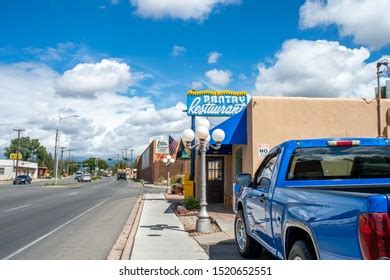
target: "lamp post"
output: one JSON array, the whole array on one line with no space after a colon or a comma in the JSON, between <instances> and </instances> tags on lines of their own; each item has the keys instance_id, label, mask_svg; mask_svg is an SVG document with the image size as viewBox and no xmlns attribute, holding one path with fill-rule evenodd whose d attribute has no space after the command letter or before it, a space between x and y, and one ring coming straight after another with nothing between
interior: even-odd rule
<instances>
[{"instance_id":1,"label":"lamp post","mask_svg":"<svg viewBox=\"0 0 390 280\"><path fill-rule=\"evenodd\" d=\"M377 105L378 133L378 137L381 137L382 135L381 115L381 101L380 82L380 77L382 73L390 71L389 70L388 64L389 64L387 59L384 59L376 64L377 72ZM381 71L382 66L386 67L384 68L386 69Z\"/></svg>"},{"instance_id":2,"label":"lamp post","mask_svg":"<svg viewBox=\"0 0 390 280\"><path fill-rule=\"evenodd\" d=\"M173 159L171 155L167 155L167 157L163 159L163 163L167 166L168 170L167 177L167 185L169 188L170 182L170 166L174 164L175 163L175 159L174 158Z\"/></svg>"},{"instance_id":3,"label":"lamp post","mask_svg":"<svg viewBox=\"0 0 390 280\"><path fill-rule=\"evenodd\" d=\"M206 153L209 148L216 150L220 149L221 143L225 138L225 134L223 130L219 129L214 130L212 134L212 138L216 144L214 145L210 144L210 135L209 130L210 124L207 119L202 118L197 121L197 127L195 132L191 129L184 130L182 134L182 138L187 147L192 150L193 149L200 152L201 156L201 184L200 209L197 220L196 225L196 231L203 233L208 233L210 230L210 225L211 225L208 212L207 211L206 183ZM195 143L193 146L191 143L195 138Z\"/></svg>"},{"instance_id":4,"label":"lamp post","mask_svg":"<svg viewBox=\"0 0 390 280\"><path fill-rule=\"evenodd\" d=\"M69 118L74 117L76 118L80 116L77 115L68 115L70 116L63 117L59 116L58 128L56 132L55 152L55 185L57 185L58 181L58 167L59 163L58 158L58 148L60 145L60 141L61 125L62 121Z\"/></svg>"}]
</instances>

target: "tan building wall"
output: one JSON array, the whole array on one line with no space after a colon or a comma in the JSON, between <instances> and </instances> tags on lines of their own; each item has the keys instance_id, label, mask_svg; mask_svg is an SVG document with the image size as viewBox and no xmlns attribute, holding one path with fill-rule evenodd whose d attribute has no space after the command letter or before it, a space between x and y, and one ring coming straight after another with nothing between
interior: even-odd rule
<instances>
[{"instance_id":1,"label":"tan building wall","mask_svg":"<svg viewBox=\"0 0 390 280\"><path fill-rule=\"evenodd\" d=\"M225 201L231 201L232 187L236 175L235 152L242 147L242 172L254 174L262 159L258 156L258 148L260 144L268 144L271 148L285 141L293 139L336 137L377 137L377 104L375 100L355 99L327 98L271 97L253 97L248 105L247 118L247 145L233 145L231 156L225 156ZM383 135L387 137L387 132L390 125L388 112L390 107L390 100L382 100L382 127ZM200 168L198 161L196 175L197 195L199 193L200 176L199 172Z\"/></svg>"}]
</instances>

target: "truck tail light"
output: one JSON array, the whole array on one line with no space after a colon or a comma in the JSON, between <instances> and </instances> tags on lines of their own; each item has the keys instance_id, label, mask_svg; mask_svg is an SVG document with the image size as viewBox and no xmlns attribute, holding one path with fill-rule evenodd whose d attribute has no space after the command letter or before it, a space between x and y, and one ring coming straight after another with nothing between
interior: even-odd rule
<instances>
[{"instance_id":1,"label":"truck tail light","mask_svg":"<svg viewBox=\"0 0 390 280\"><path fill-rule=\"evenodd\" d=\"M332 141L327 141L328 146L356 146L360 145L360 140L330 140Z\"/></svg>"},{"instance_id":2,"label":"truck tail light","mask_svg":"<svg viewBox=\"0 0 390 280\"><path fill-rule=\"evenodd\" d=\"M368 213L360 215L359 220L359 240L362 253L364 259L383 259L390 258L390 216L386 213Z\"/></svg>"}]
</instances>

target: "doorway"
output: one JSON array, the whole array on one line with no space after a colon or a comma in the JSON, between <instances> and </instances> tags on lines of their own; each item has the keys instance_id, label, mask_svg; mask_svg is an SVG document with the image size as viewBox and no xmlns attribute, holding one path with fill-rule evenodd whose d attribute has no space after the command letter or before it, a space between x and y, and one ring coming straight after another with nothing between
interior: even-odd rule
<instances>
[{"instance_id":1,"label":"doorway","mask_svg":"<svg viewBox=\"0 0 390 280\"><path fill-rule=\"evenodd\" d=\"M207 157L206 161L207 187L206 186L207 202L210 203L224 203L224 157Z\"/></svg>"}]
</instances>

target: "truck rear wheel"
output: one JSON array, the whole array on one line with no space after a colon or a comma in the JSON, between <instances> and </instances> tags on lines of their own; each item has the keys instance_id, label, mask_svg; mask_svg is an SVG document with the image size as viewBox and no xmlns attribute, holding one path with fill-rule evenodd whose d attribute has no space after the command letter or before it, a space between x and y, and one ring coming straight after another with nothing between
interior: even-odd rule
<instances>
[{"instance_id":1,"label":"truck rear wheel","mask_svg":"<svg viewBox=\"0 0 390 280\"><path fill-rule=\"evenodd\" d=\"M260 255L261 254L263 249L261 245L258 243L251 237L247 234L247 232L244 215L242 210L238 210L236 215L235 222L235 239L237 248L241 256L245 258L254 258Z\"/></svg>"},{"instance_id":2,"label":"truck rear wheel","mask_svg":"<svg viewBox=\"0 0 390 280\"><path fill-rule=\"evenodd\" d=\"M288 257L289 260L314 260L317 258L315 258L311 249L306 243L305 241L301 240L297 241L296 241L292 247Z\"/></svg>"}]
</instances>

